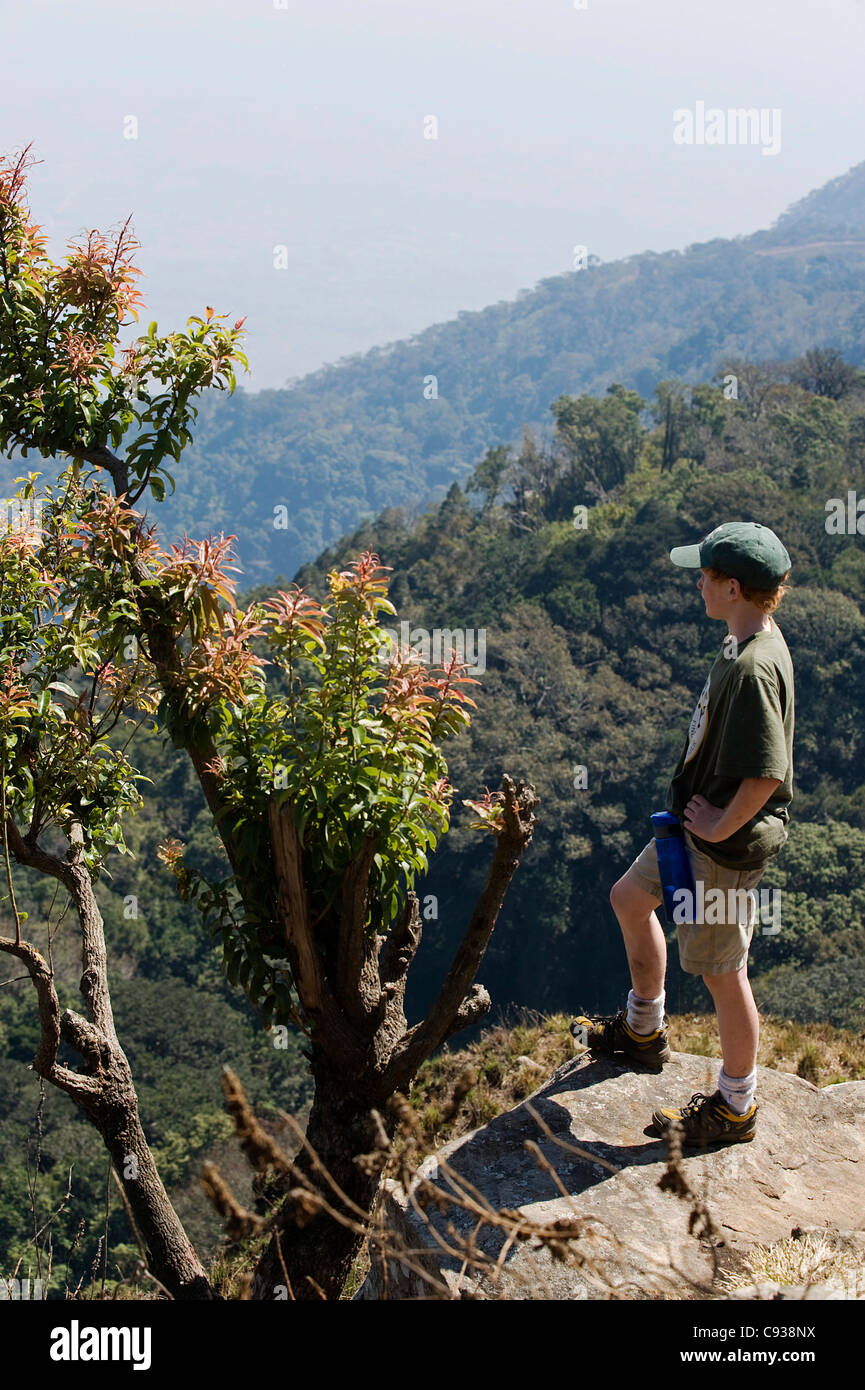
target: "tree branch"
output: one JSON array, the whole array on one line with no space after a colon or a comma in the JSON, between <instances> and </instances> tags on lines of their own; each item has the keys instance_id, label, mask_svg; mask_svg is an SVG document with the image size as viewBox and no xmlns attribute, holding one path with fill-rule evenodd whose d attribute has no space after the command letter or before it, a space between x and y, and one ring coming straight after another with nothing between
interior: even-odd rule
<instances>
[{"instance_id":1,"label":"tree branch","mask_svg":"<svg viewBox=\"0 0 865 1390\"><path fill-rule=\"evenodd\" d=\"M354 1031L336 1001L324 973L322 960L310 926L307 896L302 873L302 854L291 801L286 799L280 807L273 792L268 801L268 817L278 889L277 911L285 936L287 954L302 1007L312 1022L312 1037L329 1057L352 1072L362 1068L368 1042Z\"/></svg>"},{"instance_id":2,"label":"tree branch","mask_svg":"<svg viewBox=\"0 0 865 1390\"><path fill-rule=\"evenodd\" d=\"M504 774L499 796L504 806L504 824L497 833L498 839L487 881L438 997L424 1021L406 1033L394 1050L385 1074L387 1088L406 1091L421 1063L435 1051L448 1036L478 1019L489 1007L489 997L484 987L471 984L494 928L505 893L525 848L531 840L536 819L532 811L540 803L531 784L518 783L516 787L508 774Z\"/></svg>"},{"instance_id":3,"label":"tree branch","mask_svg":"<svg viewBox=\"0 0 865 1390\"><path fill-rule=\"evenodd\" d=\"M72 822L69 852L63 861L22 837L12 821L7 818L8 843L16 860L60 880L75 901L82 933L82 974L80 986L92 1022L68 1009L61 1016L51 968L32 944L0 937L0 949L16 956L26 965L37 991L42 1036L33 1066L37 1073L70 1096L100 1133L147 1245L154 1274L176 1298L209 1298L212 1294L208 1280L165 1192L139 1117L137 1096L129 1064L116 1035L109 993L103 924L83 855L83 833L79 823ZM57 1064L56 1055L61 1037L82 1056L90 1074L82 1074Z\"/></svg>"},{"instance_id":4,"label":"tree branch","mask_svg":"<svg viewBox=\"0 0 865 1390\"><path fill-rule=\"evenodd\" d=\"M117 1042L107 978L107 959L102 918L95 897L89 872L83 861L83 832L79 822L73 822L69 831L70 846L65 859L60 859L42 849L37 843L23 838L12 820L7 818L7 835L10 848L17 861L55 878L64 885L75 903L82 934L82 972L80 988L93 1024L111 1044Z\"/></svg>"},{"instance_id":5,"label":"tree branch","mask_svg":"<svg viewBox=\"0 0 865 1390\"><path fill-rule=\"evenodd\" d=\"M77 446L68 450L73 456L84 460L96 466L104 468L110 475L118 497L128 494L129 484L129 472L127 463L114 454L105 444L86 447Z\"/></svg>"},{"instance_id":6,"label":"tree branch","mask_svg":"<svg viewBox=\"0 0 865 1390\"><path fill-rule=\"evenodd\" d=\"M131 563L136 599L143 629L148 641L148 653L162 691L169 693L182 687L183 675L181 659L173 629L162 617L152 587L141 587L152 578L142 558L138 557ZM206 768L215 762L218 750L206 734L193 742L183 731L171 730L178 735L192 763L233 871L237 874L239 860L233 838L225 824L227 808L221 794L218 777ZM129 506L129 465L104 445L86 447L79 444L66 444L62 451L106 470L111 477L118 499L125 498ZM243 897L243 885L238 877L238 886Z\"/></svg>"},{"instance_id":7,"label":"tree branch","mask_svg":"<svg viewBox=\"0 0 865 1390\"><path fill-rule=\"evenodd\" d=\"M382 947L379 962L380 981L386 992L393 994L400 983L404 992L406 977L421 940L422 931L417 894L409 890L404 905Z\"/></svg>"},{"instance_id":8,"label":"tree branch","mask_svg":"<svg viewBox=\"0 0 865 1390\"><path fill-rule=\"evenodd\" d=\"M94 1098L98 1093L98 1083L92 1078L81 1075L55 1062L62 1031L59 1003L54 985L52 972L44 958L35 946L25 941L17 942L10 938L0 938L0 950L16 957L24 964L36 989L41 1029L40 1043L32 1065L37 1074L79 1101Z\"/></svg>"},{"instance_id":9,"label":"tree branch","mask_svg":"<svg viewBox=\"0 0 865 1390\"><path fill-rule=\"evenodd\" d=\"M279 916L284 932L293 974L303 1008L310 1013L320 1013L324 986L322 963L310 929L307 895L301 868L301 850L291 802L287 800L279 807L275 795L271 794L268 803L268 818L277 879Z\"/></svg>"},{"instance_id":10,"label":"tree branch","mask_svg":"<svg viewBox=\"0 0 865 1390\"><path fill-rule=\"evenodd\" d=\"M378 970L385 1007L383 1017L375 1036L376 1051L381 1058L388 1059L394 1046L402 1039L406 1030L406 1019L404 1011L404 1001L408 972L421 941L422 929L417 895L410 890L394 925L381 947Z\"/></svg>"},{"instance_id":11,"label":"tree branch","mask_svg":"<svg viewBox=\"0 0 865 1390\"><path fill-rule=\"evenodd\" d=\"M369 877L376 848L375 831L368 831L360 851L346 870L342 886L342 901L339 928L335 988L342 1007L361 1025L378 1009L381 998L380 983L376 966L376 942L365 930Z\"/></svg>"}]
</instances>

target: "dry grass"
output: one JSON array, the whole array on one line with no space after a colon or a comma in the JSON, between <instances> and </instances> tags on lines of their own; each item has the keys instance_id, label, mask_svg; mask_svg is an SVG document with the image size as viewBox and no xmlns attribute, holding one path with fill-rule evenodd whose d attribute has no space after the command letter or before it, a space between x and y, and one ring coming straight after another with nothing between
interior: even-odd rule
<instances>
[{"instance_id":1,"label":"dry grass","mask_svg":"<svg viewBox=\"0 0 865 1390\"><path fill-rule=\"evenodd\" d=\"M845 1081L865 1079L865 1035L843 1030L824 1023L798 1023L788 1020L761 1016L758 1064L799 1075L819 1086ZM674 1050L721 1058L715 1014L673 1016L670 1020L670 1041Z\"/></svg>"},{"instance_id":2,"label":"dry grass","mask_svg":"<svg viewBox=\"0 0 865 1390\"><path fill-rule=\"evenodd\" d=\"M417 1112L425 1152L431 1152L509 1110L544 1083L557 1067L574 1056L574 1043L569 1031L569 1014L542 1015L523 1013L516 1025L489 1028L476 1042L456 1051L446 1049L422 1066L411 1092L411 1104ZM865 1079L865 1036L821 1024L802 1024L766 1017L762 1018L758 1064L802 1076L819 1087L841 1081ZM715 1014L671 1016L669 1026L671 1047L677 1051L721 1059Z\"/></svg>"},{"instance_id":3,"label":"dry grass","mask_svg":"<svg viewBox=\"0 0 865 1390\"><path fill-rule=\"evenodd\" d=\"M820 1283L841 1291L849 1298L865 1298L865 1269L860 1255L838 1243L837 1239L827 1234L808 1232L798 1237L791 1236L771 1245L757 1244L751 1247L735 1271L728 1271L719 1276L719 1288L730 1292L768 1281L788 1287Z\"/></svg>"},{"instance_id":4,"label":"dry grass","mask_svg":"<svg viewBox=\"0 0 865 1390\"><path fill-rule=\"evenodd\" d=\"M574 1043L569 1031L570 1016L560 1014L547 1017L524 1015L524 1020L511 1027L499 1026L484 1031L478 1041L454 1052L446 1047L421 1068L409 1097L418 1117L424 1150L430 1153L450 1140L481 1126L498 1115L508 1111L541 1085L557 1067L574 1055Z\"/></svg>"}]
</instances>

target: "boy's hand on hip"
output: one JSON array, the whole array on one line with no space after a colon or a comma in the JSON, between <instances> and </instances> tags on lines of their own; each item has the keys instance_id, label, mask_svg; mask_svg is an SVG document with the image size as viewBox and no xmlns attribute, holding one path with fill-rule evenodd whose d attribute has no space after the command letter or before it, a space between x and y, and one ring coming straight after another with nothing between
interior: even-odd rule
<instances>
[{"instance_id":1,"label":"boy's hand on hip","mask_svg":"<svg viewBox=\"0 0 865 1390\"><path fill-rule=\"evenodd\" d=\"M754 818L780 783L780 779L771 777L747 777L742 780L734 797L726 807L720 808L712 805L702 795L694 795L685 807L683 818L686 828L693 834L707 842L716 843L725 840Z\"/></svg>"},{"instance_id":2,"label":"boy's hand on hip","mask_svg":"<svg viewBox=\"0 0 865 1390\"><path fill-rule=\"evenodd\" d=\"M715 807L700 795L695 795L688 801L683 814L684 824L690 833L705 841L712 843L725 838L724 832L719 829L726 808Z\"/></svg>"}]
</instances>

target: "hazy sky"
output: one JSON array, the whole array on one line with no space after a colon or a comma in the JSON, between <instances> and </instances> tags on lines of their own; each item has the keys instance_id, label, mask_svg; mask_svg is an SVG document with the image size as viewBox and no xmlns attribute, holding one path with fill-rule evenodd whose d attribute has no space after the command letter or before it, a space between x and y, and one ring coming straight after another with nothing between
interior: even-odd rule
<instances>
[{"instance_id":1,"label":"hazy sky","mask_svg":"<svg viewBox=\"0 0 865 1390\"><path fill-rule=\"evenodd\" d=\"M0 0L0 147L6 154L31 141L41 163L31 174L31 205L56 254L85 227L109 228L133 213L147 311L163 332L209 304L233 317L248 314L249 389L269 388L340 357L495 302L573 266L575 245L607 259L753 231L770 223L789 203L865 158L865 5L854 0L727 0L724 5L678 0L505 0L150 0L135 5L103 0ZM780 149L767 156L759 144L676 144L672 113L698 104L780 112ZM425 119L437 121L437 139L425 138Z\"/></svg>"}]
</instances>

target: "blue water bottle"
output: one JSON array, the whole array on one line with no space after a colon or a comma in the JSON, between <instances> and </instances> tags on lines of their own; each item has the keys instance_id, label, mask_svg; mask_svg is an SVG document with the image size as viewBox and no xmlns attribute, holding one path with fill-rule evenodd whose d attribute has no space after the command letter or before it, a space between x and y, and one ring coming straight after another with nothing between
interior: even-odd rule
<instances>
[{"instance_id":1,"label":"blue water bottle","mask_svg":"<svg viewBox=\"0 0 865 1390\"><path fill-rule=\"evenodd\" d=\"M668 812L661 812L651 815L665 911L669 922L694 922L695 882L682 826L678 817ZM681 890L688 890L689 898L674 900L674 895Z\"/></svg>"}]
</instances>

